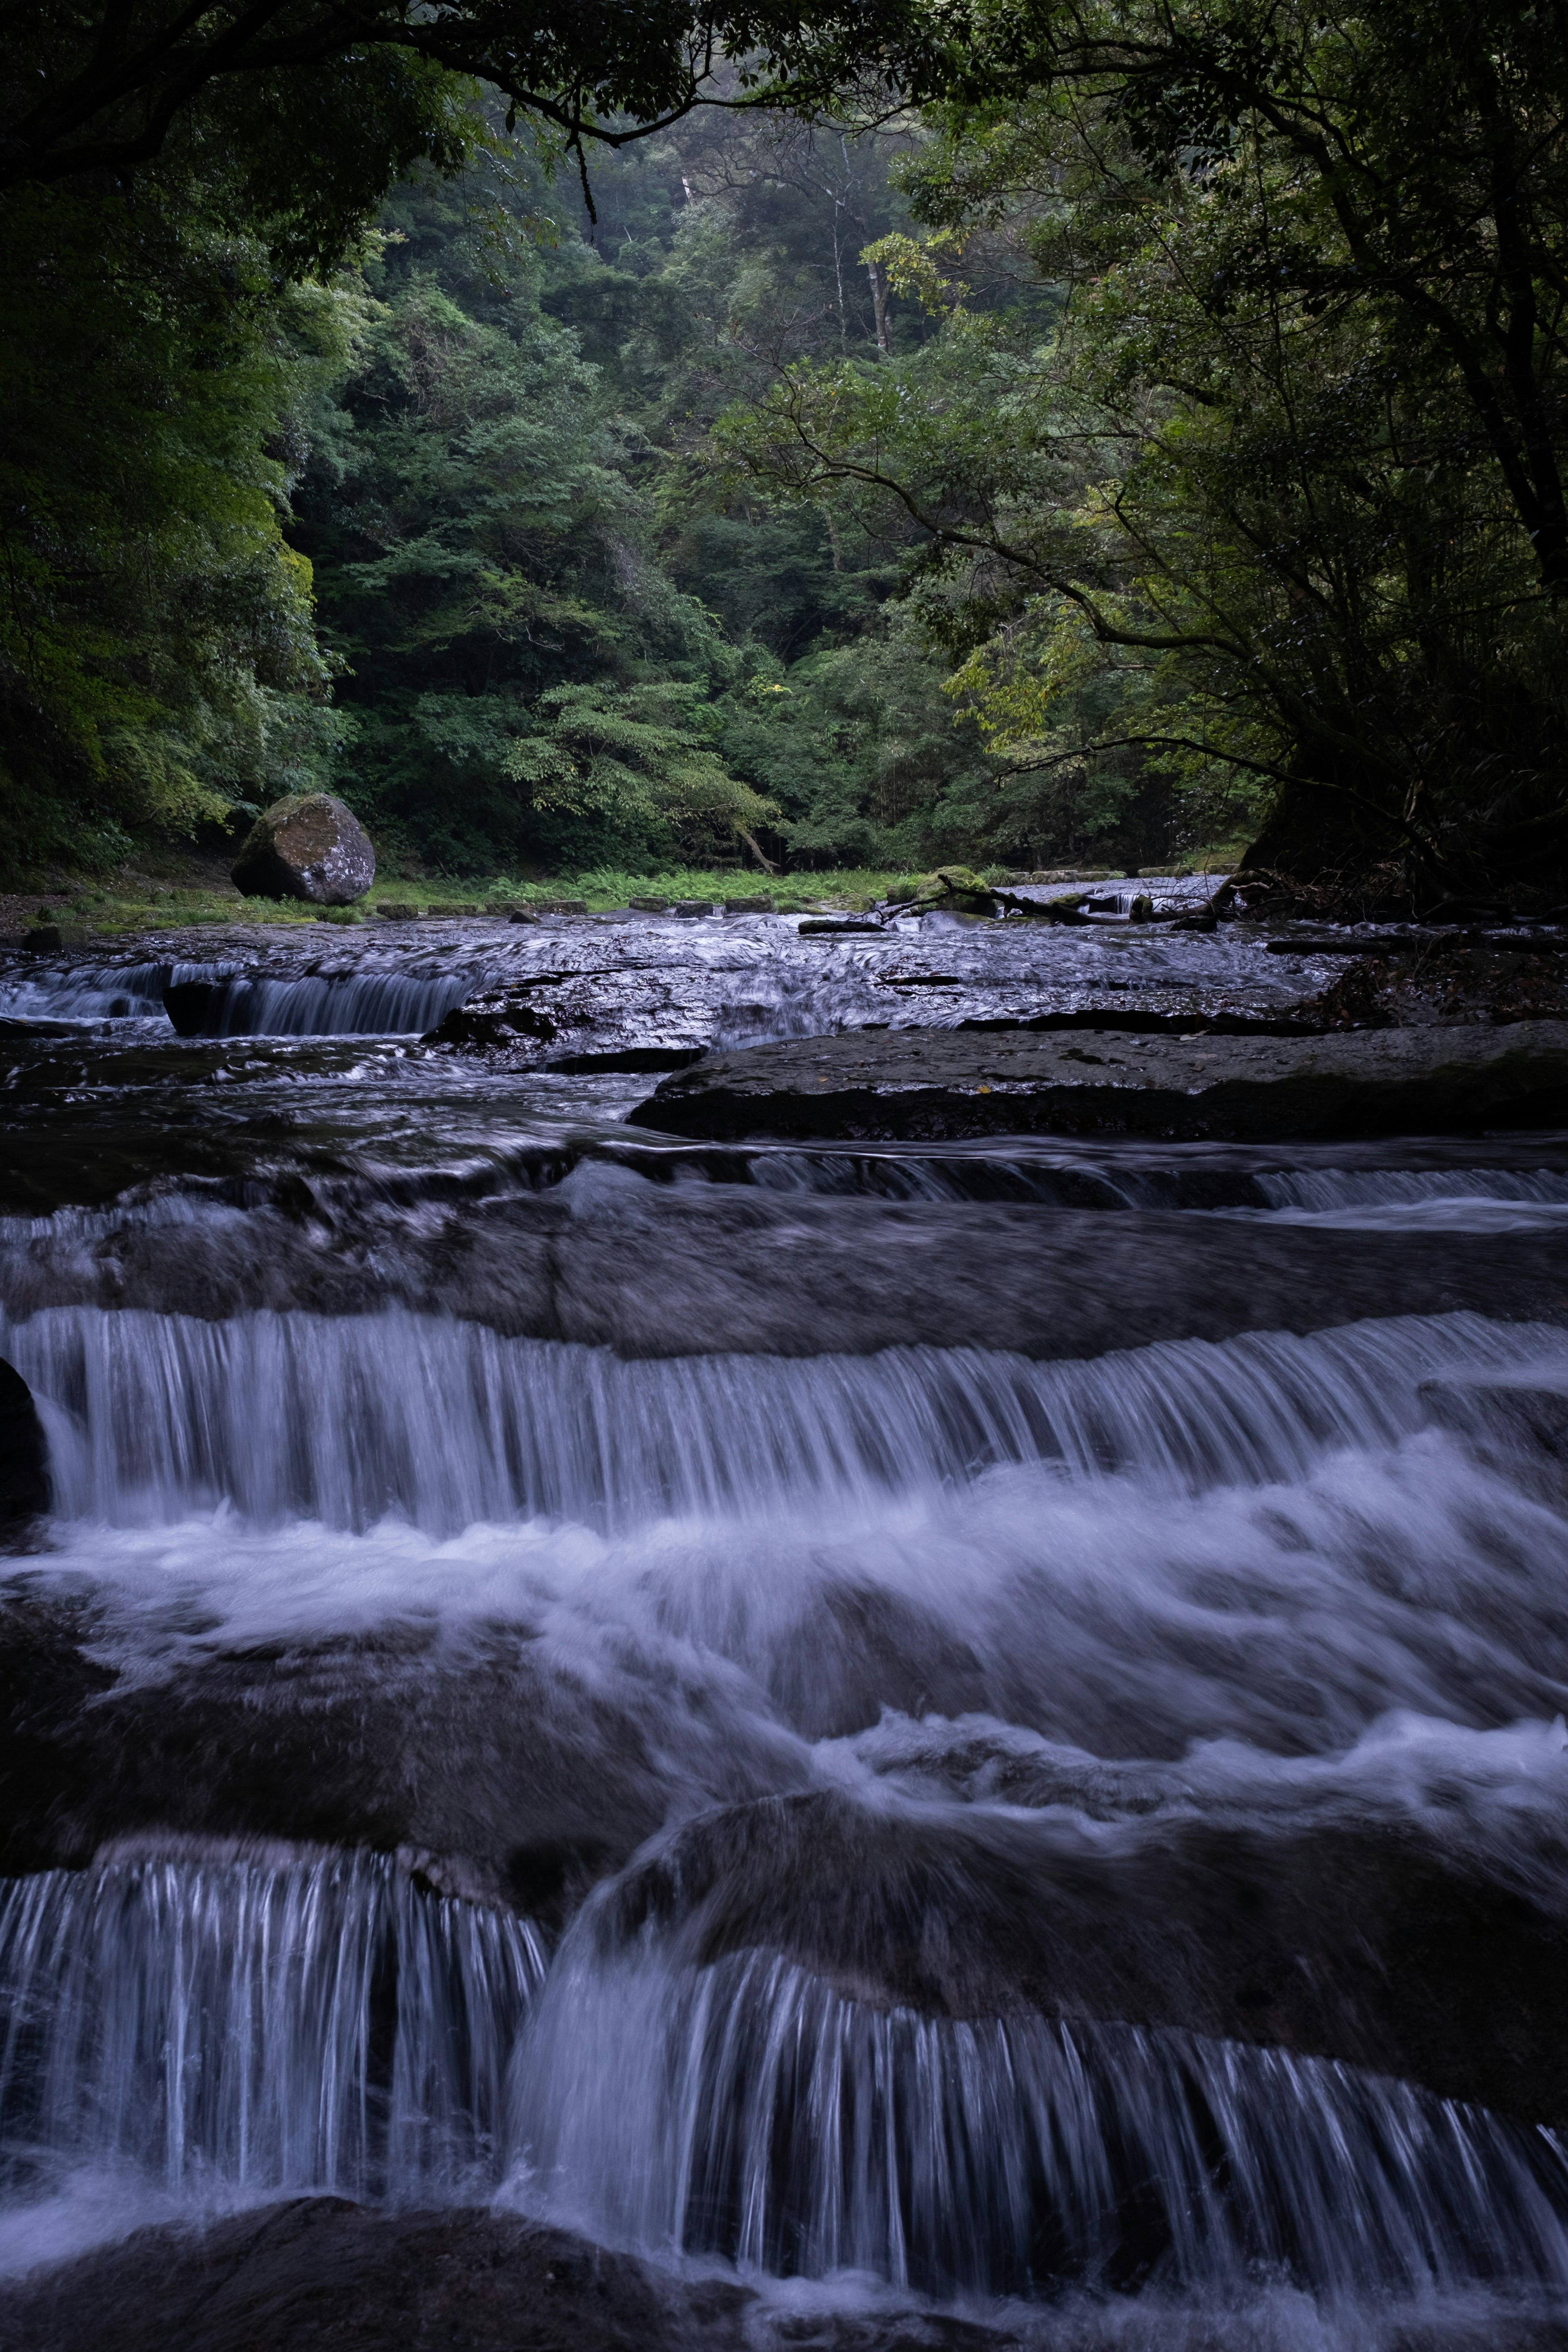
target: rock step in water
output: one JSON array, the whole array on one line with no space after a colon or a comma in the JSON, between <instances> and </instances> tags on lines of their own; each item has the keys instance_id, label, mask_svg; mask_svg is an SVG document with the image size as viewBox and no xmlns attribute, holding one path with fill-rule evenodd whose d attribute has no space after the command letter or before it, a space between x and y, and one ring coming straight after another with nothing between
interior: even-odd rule
<instances>
[{"instance_id":1,"label":"rock step in water","mask_svg":"<svg viewBox=\"0 0 1568 2352\"><path fill-rule=\"evenodd\" d=\"M394 1304L486 1326L504 1335L608 1347L623 1357L859 1354L901 1345L990 1348L1057 1361L1164 1340L1225 1339L1247 1330L1318 1331L1370 1316L1468 1311L1561 1323L1568 1293L1568 1233L1452 1234L1329 1230L1159 1213L1067 1209L1023 1203L799 1197L729 1185L655 1185L629 1172L591 1162L546 1193L433 1205L415 1223L371 1205L330 1227L276 1210L124 1224L89 1239L66 1229L9 1255L6 1307L16 1319L49 1307L137 1308L187 1317L206 1327L253 1310L376 1316Z\"/></svg>"},{"instance_id":2,"label":"rock step in water","mask_svg":"<svg viewBox=\"0 0 1568 2352\"><path fill-rule=\"evenodd\" d=\"M1097 1036L1091 1048L1056 1033L878 1032L789 1040L708 1056L698 1068L671 1076L630 1114L631 1124L720 1141L763 1134L871 1139L950 1139L992 1133L1128 1133L1191 1139L1337 1139L1559 1123L1568 1108L1568 1021L1523 1021L1503 1027L1397 1029L1307 1039L1116 1034Z\"/></svg>"}]
</instances>

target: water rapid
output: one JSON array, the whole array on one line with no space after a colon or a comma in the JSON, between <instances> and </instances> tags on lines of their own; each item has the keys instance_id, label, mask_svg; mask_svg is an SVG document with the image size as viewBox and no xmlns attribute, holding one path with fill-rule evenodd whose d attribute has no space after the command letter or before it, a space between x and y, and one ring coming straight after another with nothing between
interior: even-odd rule
<instances>
[{"instance_id":1,"label":"water rapid","mask_svg":"<svg viewBox=\"0 0 1568 2352\"><path fill-rule=\"evenodd\" d=\"M733 2347L948 2342L1165 2352L1425 2352L1429 2326L1568 2328L1568 2062L1559 2050L1568 1798L1568 1355L1555 1237L1568 1211L1562 1141L1491 1136L1292 1150L1036 1138L954 1146L696 1144L616 1124L632 1100L417 1042L479 980L557 991L551 1019L651 1024L661 930L498 933L461 962L384 940L230 958L21 974L4 1010L56 1027L18 1047L13 1087L63 1168L0 1231L0 1353L29 1387L47 1441L50 1509L18 1533L0 1577L0 2273L71 2261L127 2235L309 2195L393 2214L522 2216L663 2269L757 2291ZM703 971L717 1037L976 1017L1131 977L1151 1003L1202 954L1246 965L1246 945L1012 927L818 940L719 922L668 931L670 970ZM1193 1241L1271 1272L1416 1252L1431 1311L1376 1314L1345 1276L1348 1318L1139 1344L1095 1236L1103 1225L1167 1289ZM1106 1288L1095 1354L998 1345L986 1251L1057 1300L1070 1215L1076 1284ZM895 1307L865 1353L824 1337L832 1273L758 1339L781 1264L880 1250ZM667 1251L690 1321L592 1345L522 1292L637 1295L639 1255ZM901 1278L942 1310L934 1328L903 1321ZM68 1158L103 1150L104 1182L72 1191Z\"/></svg>"}]
</instances>

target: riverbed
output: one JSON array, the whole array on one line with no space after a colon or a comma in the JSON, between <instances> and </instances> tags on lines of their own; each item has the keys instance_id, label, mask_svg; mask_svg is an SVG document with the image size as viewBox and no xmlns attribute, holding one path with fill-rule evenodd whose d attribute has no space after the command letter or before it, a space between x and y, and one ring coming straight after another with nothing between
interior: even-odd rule
<instances>
[{"instance_id":1,"label":"riverbed","mask_svg":"<svg viewBox=\"0 0 1568 2352\"><path fill-rule=\"evenodd\" d=\"M1394 1132L1172 1135L994 1118L972 1133L904 1135L658 1121L716 1058L798 1041L1080 1039L1100 1084L1118 1049L1291 1051L1319 1034L1351 934L1133 925L1115 892L1093 926L932 918L820 936L776 916L568 918L161 937L0 961L0 1350L31 1387L49 1444L52 1511L0 1569L0 2346L525 2345L1338 2351L1568 2344L1568 1115Z\"/></svg>"}]
</instances>

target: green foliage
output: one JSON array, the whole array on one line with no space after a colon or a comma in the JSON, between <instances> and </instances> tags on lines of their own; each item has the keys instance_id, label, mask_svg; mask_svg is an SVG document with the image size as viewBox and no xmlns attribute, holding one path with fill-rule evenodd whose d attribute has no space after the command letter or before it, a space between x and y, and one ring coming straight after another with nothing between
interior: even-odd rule
<instances>
[{"instance_id":1,"label":"green foliage","mask_svg":"<svg viewBox=\"0 0 1568 2352\"><path fill-rule=\"evenodd\" d=\"M211 228L195 204L173 197L151 215L120 198L26 190L5 200L0 287L9 330L0 354L0 552L6 591L0 605L0 690L7 747L0 777L0 840L16 860L51 853L101 866L123 856L130 835L148 826L176 829L321 773L340 730L325 703L330 673L313 637L310 568L281 535L287 464L274 450L289 408L340 367L350 332L340 298L323 289L274 284L257 244Z\"/></svg>"},{"instance_id":2,"label":"green foliage","mask_svg":"<svg viewBox=\"0 0 1568 2352\"><path fill-rule=\"evenodd\" d=\"M771 804L727 770L714 745L713 716L696 688L660 681L614 689L598 684L557 686L540 698L535 732L513 744L507 761L508 773L527 786L532 809L542 817L565 821L574 840L588 835L648 853L652 844L669 840L689 850L704 842L728 843L737 832L762 824L773 812Z\"/></svg>"},{"instance_id":3,"label":"green foliage","mask_svg":"<svg viewBox=\"0 0 1568 2352\"><path fill-rule=\"evenodd\" d=\"M761 407L727 426L730 447L760 484L906 533L910 602L964 659L956 684L1010 777L1002 798L1049 803L1173 793L1178 840L1269 814L1259 854L1305 868L1392 858L1433 878L1562 871L1568 834L1568 511L1563 496L1568 398L1562 250L1568 213L1568 49L1560 12L1378 4L1350 21L1219 0L1177 13L1135 2L1000 18L973 55L974 90L1005 68L1033 96L954 113L907 177L914 208L938 237L879 248L895 281L944 318L939 343L887 367L796 365ZM964 286L1006 252L1055 298L1056 320L971 302Z\"/></svg>"}]
</instances>

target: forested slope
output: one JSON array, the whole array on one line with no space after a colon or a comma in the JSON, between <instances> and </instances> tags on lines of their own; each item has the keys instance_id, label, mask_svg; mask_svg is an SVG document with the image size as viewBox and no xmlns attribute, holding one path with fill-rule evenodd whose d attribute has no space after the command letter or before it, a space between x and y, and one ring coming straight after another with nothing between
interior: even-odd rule
<instances>
[{"instance_id":1,"label":"forested slope","mask_svg":"<svg viewBox=\"0 0 1568 2352\"><path fill-rule=\"evenodd\" d=\"M1378 3L1352 22L1216 0L1194 8L874 5L584 17L469 0L437 20L273 0L184 15L154 0L104 13L30 0L6 33L0 167L6 344L0 368L0 844L13 869L113 866L134 844L233 824L284 790L330 783L409 869L463 874L740 856L795 866L1153 857L1258 834L1255 858L1308 877L1377 873L1407 896L1487 886L1568 889L1568 27L1560 10Z\"/></svg>"}]
</instances>

